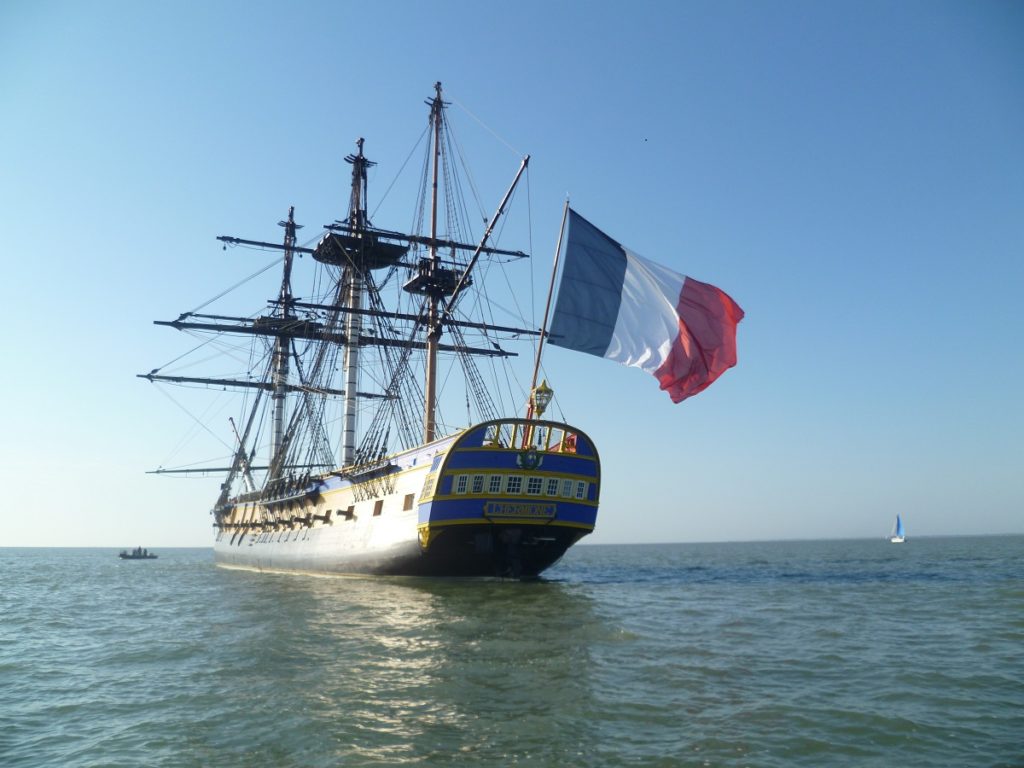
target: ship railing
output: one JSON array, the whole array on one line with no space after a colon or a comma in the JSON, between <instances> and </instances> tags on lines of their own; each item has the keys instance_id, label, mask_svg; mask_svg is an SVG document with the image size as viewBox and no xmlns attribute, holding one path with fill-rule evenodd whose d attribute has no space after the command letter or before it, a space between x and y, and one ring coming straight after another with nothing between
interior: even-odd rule
<instances>
[{"instance_id":1,"label":"ship railing","mask_svg":"<svg viewBox=\"0 0 1024 768\"><path fill-rule=\"evenodd\" d=\"M485 428L480 447L488 448L518 450L533 450L541 452L564 453L577 453L578 433L567 425L556 422L520 419L507 419L488 424Z\"/></svg>"}]
</instances>

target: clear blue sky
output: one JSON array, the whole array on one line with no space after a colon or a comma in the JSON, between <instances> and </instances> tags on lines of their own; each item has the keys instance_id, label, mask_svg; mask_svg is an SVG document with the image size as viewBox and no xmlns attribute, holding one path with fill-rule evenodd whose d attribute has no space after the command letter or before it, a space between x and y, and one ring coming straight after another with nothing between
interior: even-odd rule
<instances>
[{"instance_id":1,"label":"clear blue sky","mask_svg":"<svg viewBox=\"0 0 1024 768\"><path fill-rule=\"evenodd\" d=\"M531 153L530 206L537 263L549 261L566 192L583 215L638 252L728 291L747 312L739 334L740 364L698 397L676 406L640 371L556 349L545 364L566 417L593 435L603 454L604 490L595 543L883 536L901 511L911 536L1024 532L1024 71L1024 4L1017 2L411 2L60 2L8 0L0 5L0 211L7 329L3 341L0 545L207 545L217 479L176 480L143 474L165 461L189 424L155 387L135 378L188 347L187 339L150 321L175 317L270 259L219 250L216 234L279 238L275 224L292 204L312 229L343 214L347 197L345 156L359 135L378 162L400 163L422 129L434 81L510 146L496 142L502 178L510 178L517 153ZM408 221L376 218L377 224L402 229Z\"/></svg>"}]
</instances>

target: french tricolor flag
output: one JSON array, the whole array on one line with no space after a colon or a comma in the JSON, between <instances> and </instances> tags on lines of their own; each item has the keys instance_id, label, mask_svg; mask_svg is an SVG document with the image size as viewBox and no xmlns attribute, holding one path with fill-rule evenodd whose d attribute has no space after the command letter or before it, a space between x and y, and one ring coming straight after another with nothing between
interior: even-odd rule
<instances>
[{"instance_id":1,"label":"french tricolor flag","mask_svg":"<svg viewBox=\"0 0 1024 768\"><path fill-rule=\"evenodd\" d=\"M569 231L561 281L548 343L611 359L652 373L675 404L702 391L737 362L736 328L745 313L726 293L713 286L676 273L625 248L570 209Z\"/></svg>"}]
</instances>

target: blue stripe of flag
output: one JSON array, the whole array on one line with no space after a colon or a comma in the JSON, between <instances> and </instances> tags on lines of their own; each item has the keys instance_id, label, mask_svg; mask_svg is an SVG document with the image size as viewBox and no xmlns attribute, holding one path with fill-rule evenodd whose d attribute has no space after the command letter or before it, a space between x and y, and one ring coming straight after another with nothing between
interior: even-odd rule
<instances>
[{"instance_id":1,"label":"blue stripe of flag","mask_svg":"<svg viewBox=\"0 0 1024 768\"><path fill-rule=\"evenodd\" d=\"M569 231L558 297L550 328L549 343L602 357L609 348L618 316L627 262L624 248L570 208Z\"/></svg>"}]
</instances>

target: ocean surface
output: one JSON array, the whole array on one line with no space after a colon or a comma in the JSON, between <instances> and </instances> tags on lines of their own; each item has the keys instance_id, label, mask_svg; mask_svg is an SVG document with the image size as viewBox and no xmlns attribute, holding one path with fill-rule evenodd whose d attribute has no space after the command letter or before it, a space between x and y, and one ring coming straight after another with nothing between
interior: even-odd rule
<instances>
[{"instance_id":1,"label":"ocean surface","mask_svg":"<svg viewBox=\"0 0 1024 768\"><path fill-rule=\"evenodd\" d=\"M1024 536L913 539L902 546L884 540L577 547L540 582L327 578L250 573L216 568L209 549L161 549L156 561L124 562L105 549L0 549L0 766L560 766L1024 766Z\"/></svg>"}]
</instances>

